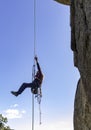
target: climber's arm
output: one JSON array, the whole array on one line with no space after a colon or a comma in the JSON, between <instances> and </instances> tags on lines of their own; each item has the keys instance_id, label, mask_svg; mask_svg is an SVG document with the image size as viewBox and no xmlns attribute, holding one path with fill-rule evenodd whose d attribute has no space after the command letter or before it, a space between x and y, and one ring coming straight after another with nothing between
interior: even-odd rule
<instances>
[{"instance_id":1,"label":"climber's arm","mask_svg":"<svg viewBox=\"0 0 91 130\"><path fill-rule=\"evenodd\" d=\"M37 66L38 71L42 74L42 72L40 66L38 62L38 58L36 56L35 59Z\"/></svg>"}]
</instances>

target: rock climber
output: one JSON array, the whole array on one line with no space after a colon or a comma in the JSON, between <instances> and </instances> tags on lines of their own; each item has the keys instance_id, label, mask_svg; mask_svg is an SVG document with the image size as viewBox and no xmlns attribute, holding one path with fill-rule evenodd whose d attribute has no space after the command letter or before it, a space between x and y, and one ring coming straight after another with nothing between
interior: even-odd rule
<instances>
[{"instance_id":1,"label":"rock climber","mask_svg":"<svg viewBox=\"0 0 91 130\"><path fill-rule=\"evenodd\" d=\"M31 90L33 94L37 94L38 92L38 88L40 88L43 80L43 76L38 60L38 59L35 55L35 58L34 58L36 62L37 68L38 69L35 76L34 75L34 80L30 83L23 83L18 90L19 91L11 91L11 92L14 96L18 96L19 95L27 88L31 88Z\"/></svg>"}]
</instances>

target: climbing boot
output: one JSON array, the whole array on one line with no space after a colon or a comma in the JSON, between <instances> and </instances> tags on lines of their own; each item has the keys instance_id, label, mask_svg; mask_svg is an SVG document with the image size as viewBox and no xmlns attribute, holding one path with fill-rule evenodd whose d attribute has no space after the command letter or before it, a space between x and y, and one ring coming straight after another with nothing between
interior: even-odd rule
<instances>
[{"instance_id":1,"label":"climbing boot","mask_svg":"<svg viewBox=\"0 0 91 130\"><path fill-rule=\"evenodd\" d=\"M11 91L11 94L15 95L13 96L18 96L18 92Z\"/></svg>"}]
</instances>

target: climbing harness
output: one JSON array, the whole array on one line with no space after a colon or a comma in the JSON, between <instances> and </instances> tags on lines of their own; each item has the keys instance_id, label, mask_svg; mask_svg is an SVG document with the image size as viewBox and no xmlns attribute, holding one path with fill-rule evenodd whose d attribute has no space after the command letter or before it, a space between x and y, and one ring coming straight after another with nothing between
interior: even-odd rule
<instances>
[{"instance_id":1,"label":"climbing harness","mask_svg":"<svg viewBox=\"0 0 91 130\"><path fill-rule=\"evenodd\" d=\"M36 89L38 90L36 94L35 95L32 91L32 130L34 130L34 98L37 98L37 101L39 105L39 122L41 125L41 96L42 98L41 86L38 88ZM36 55L36 0L34 0L34 58ZM35 76L36 69L35 68L35 58L34 61L32 71L32 82L34 80Z\"/></svg>"}]
</instances>

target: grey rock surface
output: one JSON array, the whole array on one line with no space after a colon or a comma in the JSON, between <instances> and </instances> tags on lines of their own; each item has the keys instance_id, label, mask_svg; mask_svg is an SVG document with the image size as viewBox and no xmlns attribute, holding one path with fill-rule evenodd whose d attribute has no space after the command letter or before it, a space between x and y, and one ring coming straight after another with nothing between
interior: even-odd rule
<instances>
[{"instance_id":1,"label":"grey rock surface","mask_svg":"<svg viewBox=\"0 0 91 130\"><path fill-rule=\"evenodd\" d=\"M78 83L75 97L74 110L74 130L91 130L91 0L73 0L71 4L71 48L73 52L74 56L74 65L77 67L80 74L80 79Z\"/></svg>"}]
</instances>

